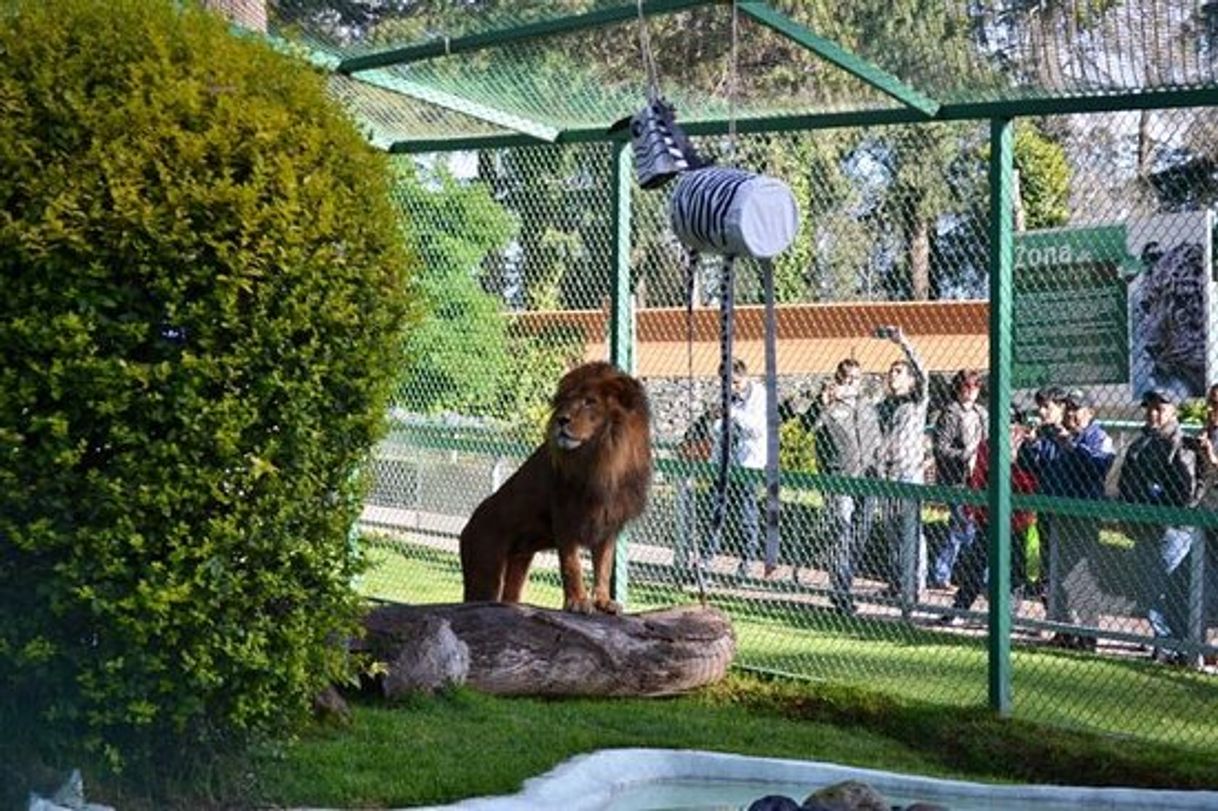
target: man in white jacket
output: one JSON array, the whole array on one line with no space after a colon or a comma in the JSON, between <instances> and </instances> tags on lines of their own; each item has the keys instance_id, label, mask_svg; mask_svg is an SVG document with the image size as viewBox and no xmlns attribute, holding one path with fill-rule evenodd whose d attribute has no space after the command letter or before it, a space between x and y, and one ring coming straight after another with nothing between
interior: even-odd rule
<instances>
[{"instance_id":1,"label":"man in white jacket","mask_svg":"<svg viewBox=\"0 0 1218 811\"><path fill-rule=\"evenodd\" d=\"M763 470L766 463L766 394L764 386L758 385L748 375L747 366L743 360L735 358L732 363L732 393L729 417L732 421L730 462L734 465L750 470ZM760 538L760 526L757 487L760 478L750 477L746 480L732 474L728 481L726 510L728 515L737 514L744 537L741 546L742 557L736 572L738 576L745 576L750 563L757 558ZM712 432L714 443L711 459L719 459L722 437L721 425L717 422ZM709 570L713 557L717 554L719 537L713 537L703 559L704 569ZM767 576L773 573L773 563L767 563Z\"/></svg>"}]
</instances>

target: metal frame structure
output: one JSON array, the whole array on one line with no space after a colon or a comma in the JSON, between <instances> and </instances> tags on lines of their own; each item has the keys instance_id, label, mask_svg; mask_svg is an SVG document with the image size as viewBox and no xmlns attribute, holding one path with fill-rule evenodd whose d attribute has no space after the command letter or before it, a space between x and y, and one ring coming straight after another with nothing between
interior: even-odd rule
<instances>
[{"instance_id":1,"label":"metal frame structure","mask_svg":"<svg viewBox=\"0 0 1218 811\"><path fill-rule=\"evenodd\" d=\"M1013 264L1013 121L1014 117L1170 108L1218 106L1218 85L1132 92L1049 94L1033 98L943 104L876 65L821 36L762 0L739 0L735 10L900 103L900 107L764 117L716 118L681 122L690 135L800 131L852 127L988 120L990 124L989 188L990 192L990 379L988 407L991 414L1007 414L1011 403ZM624 133L609 134L609 121L604 126L566 129L406 82L384 71L389 67L624 23L638 13L633 4L344 58L314 54L314 62L338 73L515 131L509 134L404 140L387 145L390 153L405 154L612 141L612 289L610 323L610 359L623 368L632 369L634 353L630 301L631 160ZM1011 496L1010 449L1003 420L992 421L988 445L997 451L984 501L995 520L989 521L989 622L989 704L994 711L1003 716L1011 714L1010 515L1013 507L1033 509L1050 506L1063 515L1092 513L1095 504L1034 496ZM1168 521L1186 518L1190 524L1218 528L1218 517L1180 508L1107 505L1111 513L1123 518ZM641 7L650 16L724 4L724 0L649 0ZM822 490L859 492L861 483L813 474L810 482ZM887 494L927 496L945 488L885 483ZM621 599L626 591L625 555L619 555L615 583ZM981 503L981 495L953 492L956 501Z\"/></svg>"}]
</instances>

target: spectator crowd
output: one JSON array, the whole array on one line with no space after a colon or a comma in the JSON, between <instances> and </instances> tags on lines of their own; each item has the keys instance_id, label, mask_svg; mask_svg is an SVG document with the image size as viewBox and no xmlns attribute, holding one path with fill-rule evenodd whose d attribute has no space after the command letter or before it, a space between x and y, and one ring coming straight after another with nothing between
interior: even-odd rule
<instances>
[{"instance_id":1,"label":"spectator crowd","mask_svg":"<svg viewBox=\"0 0 1218 811\"><path fill-rule=\"evenodd\" d=\"M1129 504L1212 510L1218 507L1218 386L1208 388L1204 421L1196 433L1182 428L1178 394L1156 387L1141 395L1142 425L1121 455L1096 414L1097 404L1088 390L1049 385L1034 392L1034 409L1012 408L1007 420L1012 491L1059 498L1062 504L1012 510L1010 583L1016 600L1040 601L1052 644L1081 651L1096 651L1112 555L1103 553L1102 530L1116 528L1132 541L1132 553L1121 558L1141 585L1144 619L1153 637L1152 658L1168 664L1199 664L1206 639L1206 591L1214 590L1218 539L1214 530L1190 526L1179 510L1164 520L1150 513L1129 510L1115 528L1105 508L1086 504L1115 499ZM988 576L987 510L962 501L949 501L946 533L928 550L919 488L865 484L866 479L901 485L925 485L929 473L937 486L985 489L992 473L988 412L981 403L982 377L976 370L960 369L951 379L949 398L931 417L929 376L916 348L899 327L879 326L873 337L894 343L902 355L885 372L881 397L866 395L863 370L856 358L843 358L804 409L786 414L813 437L818 472L833 477L824 489L818 524L830 606L844 616L856 616L854 581L863 556L872 545L882 550L884 561L868 571L883 582L879 596L898 606L906 619L930 591L951 592L950 610L937 619L943 625L958 624L985 589ZM765 465L765 392L738 359L733 365L732 464L757 471ZM744 534L736 576L744 578L760 552L756 478L733 478L721 507L737 517ZM701 547L689 540L678 549L677 562L708 574L721 547L718 535ZM719 417L699 422L698 446L711 447L722 432ZM682 487L684 534L691 536L692 478ZM776 577L778 551L767 549L762 576ZM808 546L784 533L782 545ZM791 558L794 579L802 561Z\"/></svg>"}]
</instances>

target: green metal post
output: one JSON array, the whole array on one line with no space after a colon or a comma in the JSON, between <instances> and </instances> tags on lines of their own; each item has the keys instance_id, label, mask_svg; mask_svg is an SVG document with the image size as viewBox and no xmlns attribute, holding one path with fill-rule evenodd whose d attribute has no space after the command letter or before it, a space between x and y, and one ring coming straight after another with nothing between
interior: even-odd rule
<instances>
[{"instance_id":1,"label":"green metal post","mask_svg":"<svg viewBox=\"0 0 1218 811\"><path fill-rule=\"evenodd\" d=\"M1009 435L1009 416L1011 401L1013 274L1013 123L1008 117L991 120L989 175L990 199L990 238L989 411L990 415L988 436L989 458L987 491L989 563L989 699L991 708L1004 718L1011 714L1012 697L1010 560L1011 556L1011 445Z\"/></svg>"},{"instance_id":2,"label":"green metal post","mask_svg":"<svg viewBox=\"0 0 1218 811\"><path fill-rule=\"evenodd\" d=\"M633 323L634 315L631 291L631 270L630 261L632 166L630 144L625 142L616 142L612 144L611 203L612 218L611 257L612 278L609 327L610 331L609 342L610 361L627 373L634 373Z\"/></svg>"},{"instance_id":3,"label":"green metal post","mask_svg":"<svg viewBox=\"0 0 1218 811\"><path fill-rule=\"evenodd\" d=\"M631 293L630 243L631 233L631 196L633 175L630 144L616 141L611 148L611 209L612 213L611 262L612 273L609 347L610 361L619 368L631 374L634 370L634 356L633 303ZM625 607L627 601L628 583L628 534L624 532L618 537L612 586L613 599Z\"/></svg>"}]
</instances>

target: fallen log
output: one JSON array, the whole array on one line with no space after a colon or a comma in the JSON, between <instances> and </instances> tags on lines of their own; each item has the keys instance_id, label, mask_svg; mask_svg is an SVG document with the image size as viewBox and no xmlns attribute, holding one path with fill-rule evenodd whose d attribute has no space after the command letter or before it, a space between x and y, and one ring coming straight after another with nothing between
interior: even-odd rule
<instances>
[{"instance_id":1,"label":"fallen log","mask_svg":"<svg viewBox=\"0 0 1218 811\"><path fill-rule=\"evenodd\" d=\"M582 615L525 605L481 602L416 606L386 605L374 608L363 618L367 634L357 645L390 667L389 680L395 665L408 670L421 625L437 626L436 619L444 621L459 641L468 647L468 668L464 682L477 690L498 695L586 696L658 696L676 694L716 682L723 677L735 653L735 640L729 619L717 609L692 605L626 615Z\"/></svg>"}]
</instances>

